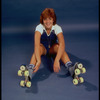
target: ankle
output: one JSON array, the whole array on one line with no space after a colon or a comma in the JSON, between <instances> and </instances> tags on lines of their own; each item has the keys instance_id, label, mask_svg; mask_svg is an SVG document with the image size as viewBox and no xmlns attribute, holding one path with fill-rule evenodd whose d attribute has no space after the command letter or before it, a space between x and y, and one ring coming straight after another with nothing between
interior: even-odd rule
<instances>
[{"instance_id":1,"label":"ankle","mask_svg":"<svg viewBox=\"0 0 100 100\"><path fill-rule=\"evenodd\" d=\"M29 64L28 67L28 69L32 69L36 66L33 64Z\"/></svg>"},{"instance_id":2,"label":"ankle","mask_svg":"<svg viewBox=\"0 0 100 100\"><path fill-rule=\"evenodd\" d=\"M68 68L72 66L72 63L73 62L69 61L65 63L65 67L68 69L70 69Z\"/></svg>"}]
</instances>

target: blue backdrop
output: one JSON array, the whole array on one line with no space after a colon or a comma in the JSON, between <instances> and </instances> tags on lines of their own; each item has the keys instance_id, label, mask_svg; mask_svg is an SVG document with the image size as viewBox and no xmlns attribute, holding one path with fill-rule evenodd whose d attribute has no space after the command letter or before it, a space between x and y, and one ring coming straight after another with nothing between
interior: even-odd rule
<instances>
[{"instance_id":1,"label":"blue backdrop","mask_svg":"<svg viewBox=\"0 0 100 100\"><path fill-rule=\"evenodd\" d=\"M1 62L2 60L1 67L2 90L1 88L2 95L2 100L78 100L99 100L99 21L99 1L97 0L2 0L1 3L1 9L2 13L1 18L2 23L1 24L1 51ZM72 82L72 79L66 72L62 63L61 66L61 71L57 74L52 72L50 69L52 66L51 60L45 56L43 57L42 58L42 62L40 68L37 73L35 73L33 78L32 81L32 87L30 88L21 88L19 84L19 82L24 78L18 76L17 73L21 64L29 64L32 54L34 50L34 32L35 28L39 23L40 16L41 12L46 8L52 8L54 9L57 16L57 24L59 24L62 28L65 41L66 48L65 49L67 52L70 58L73 63L77 61L83 63L83 64L87 71L86 74L82 75L86 81L82 84L77 85L79 86L74 86Z\"/></svg>"},{"instance_id":2,"label":"blue backdrop","mask_svg":"<svg viewBox=\"0 0 100 100\"><path fill-rule=\"evenodd\" d=\"M63 26L63 25L67 26L70 25L69 27L75 27L75 24L78 24L80 27L80 24L82 24L81 27L83 27L87 24L89 28L98 28L99 14L99 9L98 11L99 5L99 1L97 0L58 0L39 0L9 0L2 0L2 19L2 24L3 32L5 32L6 28L13 28L18 27L22 28L24 26L32 27L33 25L36 26L39 22L40 15L42 11L46 8L53 8L55 10L57 17L57 23ZM72 26L73 24L74 26ZM63 28L65 28L64 26Z\"/></svg>"}]
</instances>

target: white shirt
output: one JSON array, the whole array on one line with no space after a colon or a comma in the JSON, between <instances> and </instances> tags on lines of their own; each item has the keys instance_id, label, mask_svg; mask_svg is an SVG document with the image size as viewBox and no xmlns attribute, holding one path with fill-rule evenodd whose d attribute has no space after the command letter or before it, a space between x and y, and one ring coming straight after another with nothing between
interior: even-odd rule
<instances>
[{"instance_id":1,"label":"white shirt","mask_svg":"<svg viewBox=\"0 0 100 100\"><path fill-rule=\"evenodd\" d=\"M58 25L56 24L52 26L51 31L54 30L56 35L57 35L62 32L62 28ZM38 24L40 25L37 25L35 31L38 31L42 34L41 35L43 34L43 30L47 31L46 30L45 28L42 24ZM49 33L48 37L50 35Z\"/></svg>"}]
</instances>

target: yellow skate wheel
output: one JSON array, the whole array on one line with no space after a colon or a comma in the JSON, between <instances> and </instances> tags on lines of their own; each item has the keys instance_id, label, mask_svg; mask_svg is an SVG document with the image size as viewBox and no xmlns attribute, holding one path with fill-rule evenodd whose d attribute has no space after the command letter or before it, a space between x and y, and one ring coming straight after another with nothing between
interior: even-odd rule
<instances>
[{"instance_id":1,"label":"yellow skate wheel","mask_svg":"<svg viewBox=\"0 0 100 100\"><path fill-rule=\"evenodd\" d=\"M78 80L77 79L73 79L73 84L76 85L78 84Z\"/></svg>"},{"instance_id":2,"label":"yellow skate wheel","mask_svg":"<svg viewBox=\"0 0 100 100\"><path fill-rule=\"evenodd\" d=\"M22 71L20 69L18 72L18 76L22 76Z\"/></svg>"},{"instance_id":3,"label":"yellow skate wheel","mask_svg":"<svg viewBox=\"0 0 100 100\"><path fill-rule=\"evenodd\" d=\"M20 68L20 70L24 71L25 70L25 66L23 64Z\"/></svg>"},{"instance_id":4,"label":"yellow skate wheel","mask_svg":"<svg viewBox=\"0 0 100 100\"><path fill-rule=\"evenodd\" d=\"M81 76L79 79L80 84L81 83L85 82L84 81L84 80Z\"/></svg>"},{"instance_id":5,"label":"yellow skate wheel","mask_svg":"<svg viewBox=\"0 0 100 100\"><path fill-rule=\"evenodd\" d=\"M31 82L29 80L26 84L27 87L31 87Z\"/></svg>"},{"instance_id":6,"label":"yellow skate wheel","mask_svg":"<svg viewBox=\"0 0 100 100\"><path fill-rule=\"evenodd\" d=\"M29 71L25 71L24 74L24 76L29 76Z\"/></svg>"},{"instance_id":7,"label":"yellow skate wheel","mask_svg":"<svg viewBox=\"0 0 100 100\"><path fill-rule=\"evenodd\" d=\"M80 74L80 70L79 69L75 69L75 75L79 75Z\"/></svg>"},{"instance_id":8,"label":"yellow skate wheel","mask_svg":"<svg viewBox=\"0 0 100 100\"><path fill-rule=\"evenodd\" d=\"M80 62L78 65L79 70L80 69L84 68L83 67L83 66Z\"/></svg>"},{"instance_id":9,"label":"yellow skate wheel","mask_svg":"<svg viewBox=\"0 0 100 100\"><path fill-rule=\"evenodd\" d=\"M83 66L82 71L82 73L86 73L86 70Z\"/></svg>"},{"instance_id":10,"label":"yellow skate wheel","mask_svg":"<svg viewBox=\"0 0 100 100\"><path fill-rule=\"evenodd\" d=\"M23 79L20 83L20 86L24 87L25 85L25 81Z\"/></svg>"}]
</instances>

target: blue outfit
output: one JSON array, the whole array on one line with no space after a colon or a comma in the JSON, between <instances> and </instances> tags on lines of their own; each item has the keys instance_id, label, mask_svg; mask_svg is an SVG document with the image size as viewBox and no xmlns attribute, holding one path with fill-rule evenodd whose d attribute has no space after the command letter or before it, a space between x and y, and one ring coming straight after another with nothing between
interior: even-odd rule
<instances>
[{"instance_id":1,"label":"blue outfit","mask_svg":"<svg viewBox=\"0 0 100 100\"><path fill-rule=\"evenodd\" d=\"M40 24L38 26L37 24L35 31L39 31L41 34L41 38L40 43L43 44L47 51L47 55L49 52L49 50L52 45L56 43L58 43L57 35L62 32L62 28L58 25L56 24L52 26L50 34L48 35L44 26L45 25Z\"/></svg>"},{"instance_id":2,"label":"blue outfit","mask_svg":"<svg viewBox=\"0 0 100 100\"><path fill-rule=\"evenodd\" d=\"M42 33L40 43L42 43L46 49L47 51L47 55L49 52L49 50L52 45L59 42L58 41L58 40L54 30L52 30L49 36L47 34L44 29L43 31L43 35Z\"/></svg>"}]
</instances>

